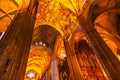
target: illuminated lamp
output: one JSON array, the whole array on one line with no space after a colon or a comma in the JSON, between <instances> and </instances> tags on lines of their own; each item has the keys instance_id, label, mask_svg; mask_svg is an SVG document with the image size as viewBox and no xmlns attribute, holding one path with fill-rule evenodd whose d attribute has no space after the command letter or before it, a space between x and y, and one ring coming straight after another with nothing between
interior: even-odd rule
<instances>
[{"instance_id":1,"label":"illuminated lamp","mask_svg":"<svg viewBox=\"0 0 120 80\"><path fill-rule=\"evenodd\" d=\"M66 53L64 49L65 48L61 48L57 50L56 57L59 59L65 59L63 58L67 57Z\"/></svg>"},{"instance_id":2,"label":"illuminated lamp","mask_svg":"<svg viewBox=\"0 0 120 80\"><path fill-rule=\"evenodd\" d=\"M35 77L37 75L33 72L29 72L27 75L27 77L31 79Z\"/></svg>"},{"instance_id":3,"label":"illuminated lamp","mask_svg":"<svg viewBox=\"0 0 120 80\"><path fill-rule=\"evenodd\" d=\"M65 53L61 53L61 59L63 59L67 56L66 55Z\"/></svg>"}]
</instances>

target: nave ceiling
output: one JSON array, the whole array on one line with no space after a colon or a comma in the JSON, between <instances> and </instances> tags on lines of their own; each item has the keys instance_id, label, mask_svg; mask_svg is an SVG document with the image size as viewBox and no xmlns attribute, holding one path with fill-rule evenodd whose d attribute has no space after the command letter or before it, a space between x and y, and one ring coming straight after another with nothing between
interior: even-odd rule
<instances>
[{"instance_id":1,"label":"nave ceiling","mask_svg":"<svg viewBox=\"0 0 120 80\"><path fill-rule=\"evenodd\" d=\"M75 27L79 26L77 22L76 16L77 17L82 12L82 8L87 1L87 0L37 0L39 1L39 5L36 20L35 27L46 24L50 25L59 31L62 35L66 33L67 31L68 33L71 32ZM93 14L92 17L94 21L95 19L95 26L97 22L103 25L102 27L105 29L109 30L111 27L112 29L111 24L113 24L114 25L118 19L116 17L116 13L118 14L120 13L119 6L120 8L119 2L120 4L119 0L95 0L93 4L93 1L91 0L89 0L94 6ZM23 9L22 10L28 6L29 2L29 0L0 0L0 32L4 32L7 28L13 18L17 12L21 9ZM107 13L109 9L112 14ZM110 22L108 18L110 18L112 19L111 22ZM117 7L117 8L115 7L116 5ZM97 19L97 15L98 17ZM114 27L113 29L115 29ZM106 16L107 15L109 16Z\"/></svg>"},{"instance_id":2,"label":"nave ceiling","mask_svg":"<svg viewBox=\"0 0 120 80\"><path fill-rule=\"evenodd\" d=\"M39 25L43 25L45 24L49 25L53 27L61 33L61 35L63 35L67 33L71 33L72 32L79 31L79 25L77 20L77 16L78 16L86 9L82 9L82 8L87 1L88 0L38 0L39 2L37 15L36 19L35 28L39 26ZM94 1L90 0L87 2L92 1L90 2L94 5L93 12L92 16L90 16L95 27L100 34L109 34L114 36L116 43L120 43L116 40L119 40L120 30L120 1L118 0L96 0ZM29 0L0 0L0 32L5 32L12 19L13 19L16 13L21 9L21 10L25 9L28 5L29 4ZM109 33L104 33L106 31ZM79 35L76 37L80 37ZM102 27L102 31L101 29Z\"/></svg>"}]
</instances>

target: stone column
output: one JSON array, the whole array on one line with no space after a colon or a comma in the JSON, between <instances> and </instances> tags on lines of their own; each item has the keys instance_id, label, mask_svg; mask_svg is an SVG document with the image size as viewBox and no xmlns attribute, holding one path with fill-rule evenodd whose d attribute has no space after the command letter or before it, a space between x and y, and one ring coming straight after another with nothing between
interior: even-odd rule
<instances>
[{"instance_id":1,"label":"stone column","mask_svg":"<svg viewBox=\"0 0 120 80\"><path fill-rule=\"evenodd\" d=\"M58 69L57 62L55 57L54 56L51 62L52 75L52 80L59 80L59 74Z\"/></svg>"},{"instance_id":2,"label":"stone column","mask_svg":"<svg viewBox=\"0 0 120 80\"><path fill-rule=\"evenodd\" d=\"M120 78L120 62L115 56L113 53L106 44L99 34L91 24L84 19L84 17L80 16L78 18L79 23L81 27L81 28L85 34L89 41L91 45L93 50L97 56L101 63L110 80L119 80Z\"/></svg>"},{"instance_id":3,"label":"stone column","mask_svg":"<svg viewBox=\"0 0 120 80\"><path fill-rule=\"evenodd\" d=\"M64 39L64 43L66 51L67 56L67 60L70 72L70 80L78 80L79 79L80 80L81 78L80 72L80 68L77 58L76 54L73 52L67 39Z\"/></svg>"},{"instance_id":4,"label":"stone column","mask_svg":"<svg viewBox=\"0 0 120 80\"><path fill-rule=\"evenodd\" d=\"M30 45L31 45L32 35L34 27L35 20L37 11L37 7L38 3L37 0L30 0L30 3L28 8L23 10L20 10L14 18L10 24L9 27L5 33L1 41L0 42L0 80L24 80L24 77L26 66L29 53Z\"/></svg>"}]
</instances>

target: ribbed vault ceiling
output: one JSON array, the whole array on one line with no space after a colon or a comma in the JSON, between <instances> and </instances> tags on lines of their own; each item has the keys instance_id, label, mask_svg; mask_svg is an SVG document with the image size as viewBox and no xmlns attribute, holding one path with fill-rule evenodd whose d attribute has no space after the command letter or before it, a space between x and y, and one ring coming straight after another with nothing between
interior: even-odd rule
<instances>
[{"instance_id":1,"label":"ribbed vault ceiling","mask_svg":"<svg viewBox=\"0 0 120 80\"><path fill-rule=\"evenodd\" d=\"M57 30L63 35L66 33L68 33L72 31L75 27L79 25L77 22L76 16L79 15L79 14L82 10L83 5L88 1L86 0L38 0L39 2L38 12L37 15L36 20L35 27L42 25L49 25L53 27ZM110 30L114 30L115 32L115 28L114 25L116 25L117 21L116 13L119 13L120 15L120 1L118 0L95 0L95 3L97 3L94 7L93 15L95 22L94 24L105 29ZM29 3L29 0L0 0L0 32L4 32L7 28L10 22L11 21L18 10L23 9L27 7ZM98 16L99 14L101 16ZM97 15L98 17L96 18ZM108 13L109 12L111 13ZM101 14L102 13L104 14ZM102 26L99 26L100 25Z\"/></svg>"},{"instance_id":2,"label":"ribbed vault ceiling","mask_svg":"<svg viewBox=\"0 0 120 80\"><path fill-rule=\"evenodd\" d=\"M86 0L38 0L39 2L38 12L37 15L36 20L35 27L40 25L47 24L52 26L56 29L62 34L67 31L68 32L70 31L69 26L76 20L76 16L83 5L85 1ZM10 22L13 18L17 11L21 9L26 8L27 4L28 6L29 0L0 0L0 27L1 25L0 30L0 32L2 32L6 30Z\"/></svg>"}]
</instances>

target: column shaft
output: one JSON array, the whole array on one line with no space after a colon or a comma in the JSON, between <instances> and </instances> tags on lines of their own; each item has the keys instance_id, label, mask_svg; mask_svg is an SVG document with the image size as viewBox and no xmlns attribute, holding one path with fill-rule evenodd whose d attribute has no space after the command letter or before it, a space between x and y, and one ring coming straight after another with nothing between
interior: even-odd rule
<instances>
[{"instance_id":1,"label":"column shaft","mask_svg":"<svg viewBox=\"0 0 120 80\"><path fill-rule=\"evenodd\" d=\"M88 22L87 24L87 22L84 18L79 16L78 19L79 23L81 27L81 28L85 34L89 41L91 45L93 50L97 56L101 63L108 76L110 80L116 80L120 79L120 62L115 56L113 53L106 44L99 34L94 28L94 26L93 28L91 24L90 26Z\"/></svg>"},{"instance_id":2,"label":"column shaft","mask_svg":"<svg viewBox=\"0 0 120 80\"><path fill-rule=\"evenodd\" d=\"M51 63L52 73L52 80L59 80L59 75L57 63L55 58L54 58Z\"/></svg>"},{"instance_id":3,"label":"column shaft","mask_svg":"<svg viewBox=\"0 0 120 80\"><path fill-rule=\"evenodd\" d=\"M28 57L29 53L30 45L31 45L32 35L34 27L35 19L37 10L37 6L38 4L36 0L31 0L30 2L30 4L28 8L24 10L20 10L16 16L14 18L10 24L9 27L5 33L1 41L0 42L0 80L23 80L24 78L25 71ZM32 3L31 2L34 2L34 4Z\"/></svg>"},{"instance_id":4,"label":"column shaft","mask_svg":"<svg viewBox=\"0 0 120 80\"><path fill-rule=\"evenodd\" d=\"M67 60L70 72L70 76L71 80L76 80L81 79L80 76L80 67L75 53L71 50L70 45L68 41L69 40L64 40L64 43L67 55Z\"/></svg>"}]
</instances>

